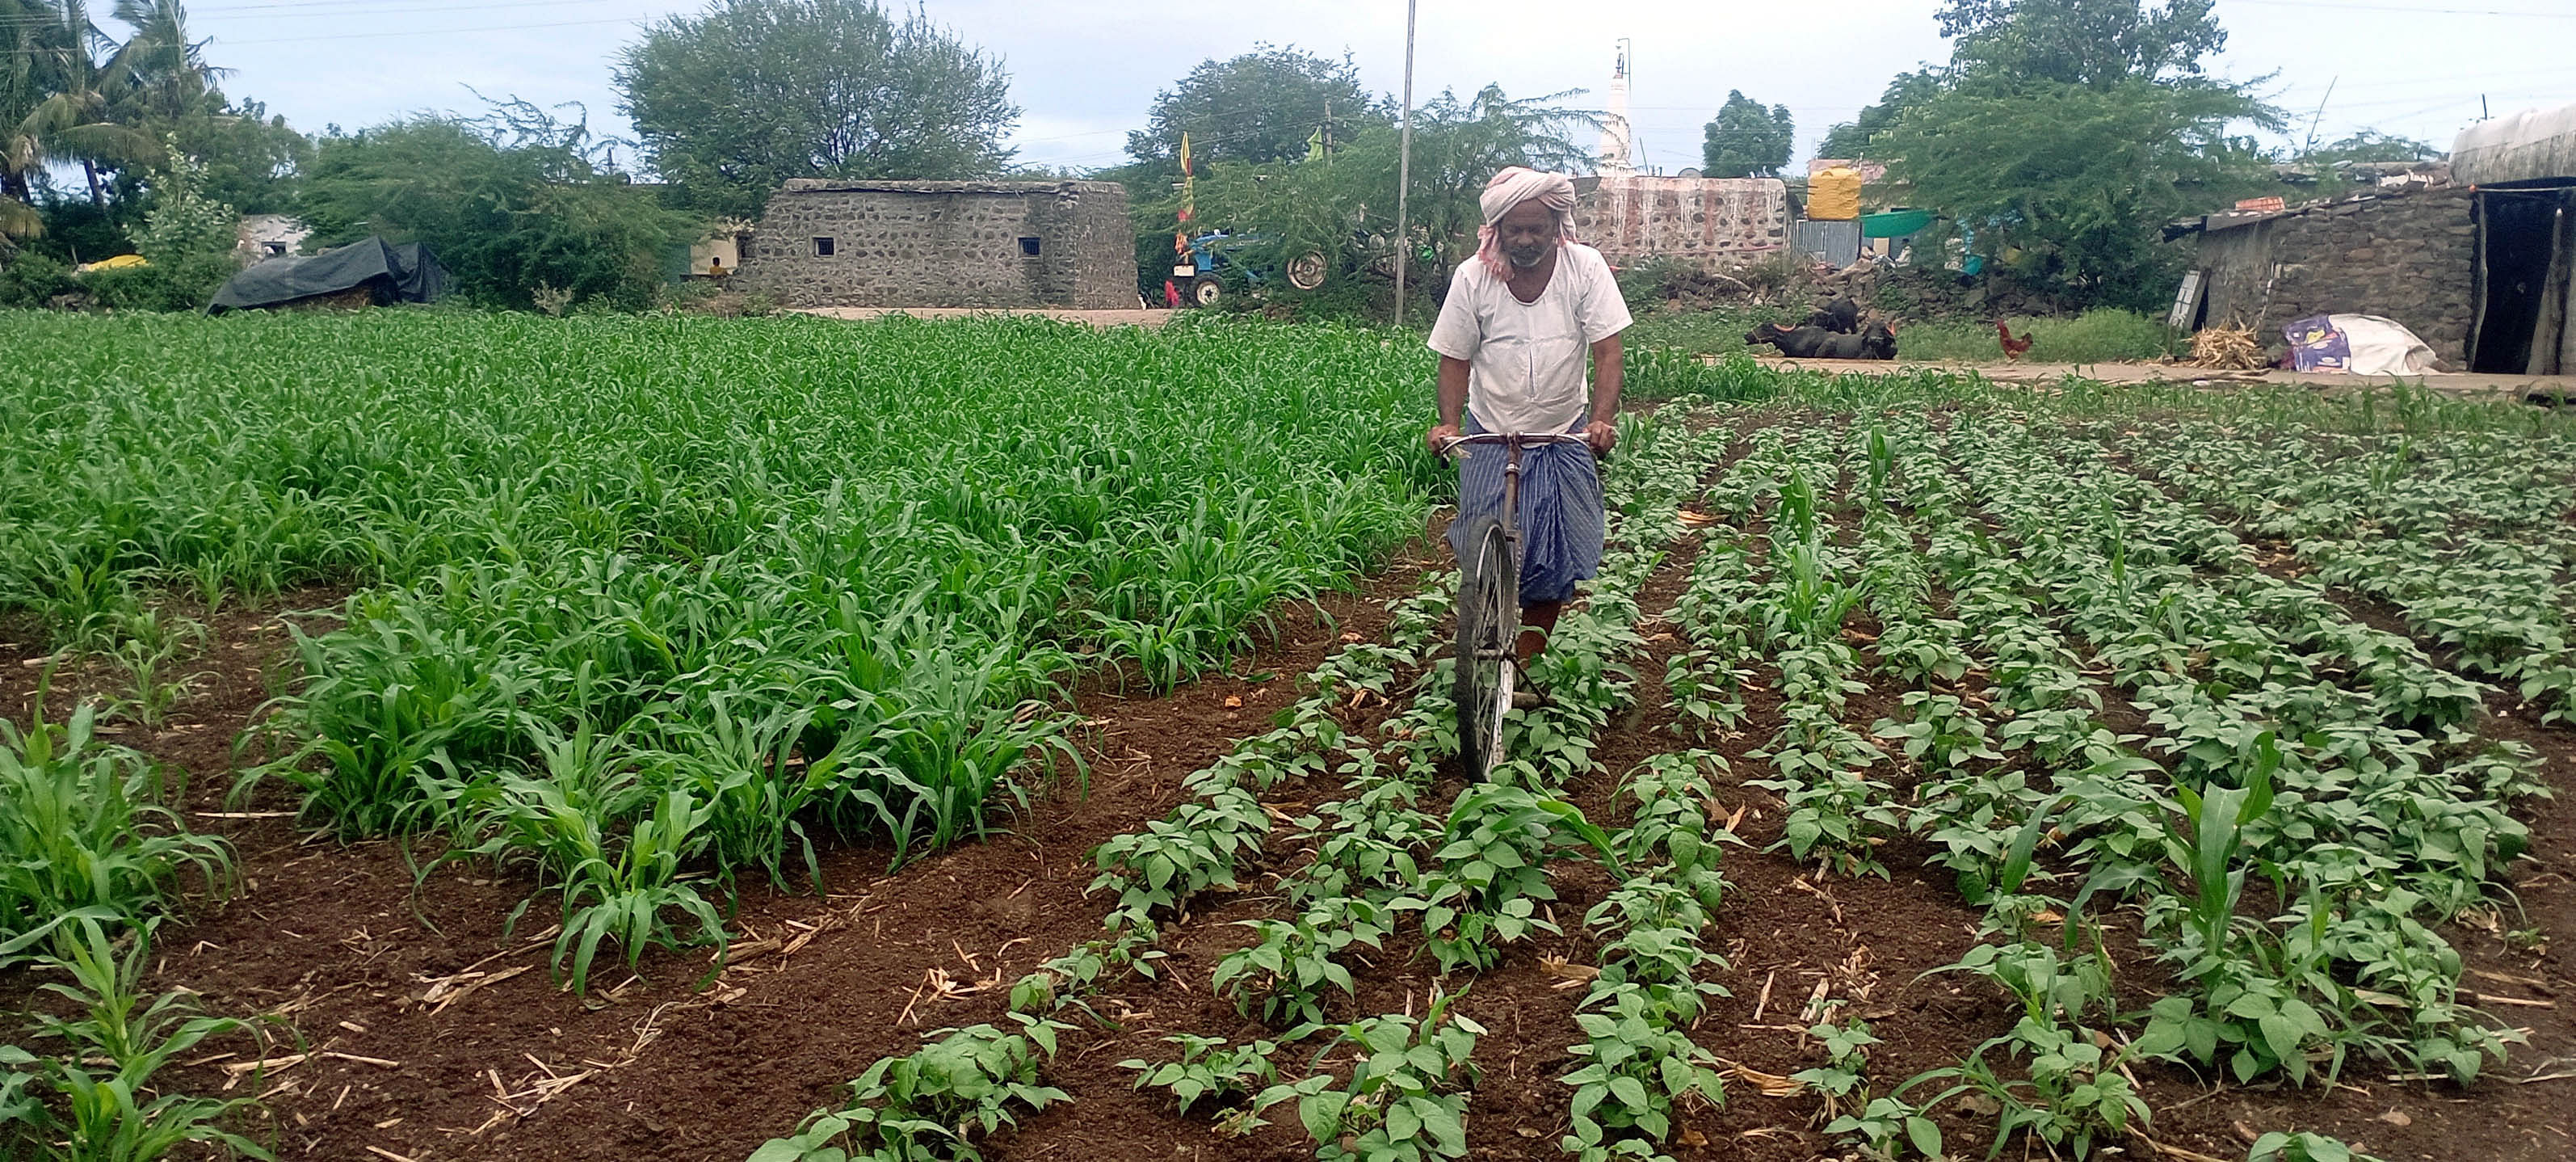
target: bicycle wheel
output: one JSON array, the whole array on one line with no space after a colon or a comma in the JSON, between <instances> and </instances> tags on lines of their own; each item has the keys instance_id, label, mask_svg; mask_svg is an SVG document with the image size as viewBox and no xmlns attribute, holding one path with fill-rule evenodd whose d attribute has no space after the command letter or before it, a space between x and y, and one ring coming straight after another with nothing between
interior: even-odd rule
<instances>
[{"instance_id":1,"label":"bicycle wheel","mask_svg":"<svg viewBox=\"0 0 2576 1162\"><path fill-rule=\"evenodd\" d=\"M1503 708L1510 697L1508 664L1519 633L1516 569L1509 540L1498 520L1481 517L1464 540L1468 550L1461 557L1461 581L1457 612L1456 676L1454 689L1461 764L1470 778L1482 781L1499 758Z\"/></svg>"}]
</instances>

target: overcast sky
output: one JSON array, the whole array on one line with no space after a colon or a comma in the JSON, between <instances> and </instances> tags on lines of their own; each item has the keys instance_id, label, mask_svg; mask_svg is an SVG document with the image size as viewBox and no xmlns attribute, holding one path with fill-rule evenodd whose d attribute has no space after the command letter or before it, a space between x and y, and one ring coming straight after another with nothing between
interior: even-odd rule
<instances>
[{"instance_id":1,"label":"overcast sky","mask_svg":"<svg viewBox=\"0 0 2576 1162\"><path fill-rule=\"evenodd\" d=\"M1794 111L1801 165L1825 128L1875 99L1893 73L1948 56L1931 16L1936 0L1840 0L1815 6L1728 0L1586 0L1579 2L1420 0L1416 97L1497 82L1514 97L1588 88L1580 105L1599 107L1620 37L1635 42L1632 117L1644 164L1671 170L1698 164L1701 127L1731 88ZM628 135L608 78L613 53L653 19L700 5L645 0L204 0L187 8L212 62L233 69L226 92L263 101L302 129L359 128L417 110L477 108L466 87L540 102L583 102L596 129ZM2448 146L2453 133L2479 116L2482 93L2495 114L2576 101L2576 0L2219 0L2218 13L2231 38L2219 70L2238 80L2274 75L2268 91L2304 125L2323 100L2321 139L2368 127ZM1163 5L1102 0L923 0L928 15L1005 60L1023 114L1015 138L1024 163L1089 166L1121 162L1125 131L1142 126L1151 98L1204 58L1232 56L1261 40L1354 57L1368 86L1392 94L1403 82L1403 1Z\"/></svg>"}]
</instances>

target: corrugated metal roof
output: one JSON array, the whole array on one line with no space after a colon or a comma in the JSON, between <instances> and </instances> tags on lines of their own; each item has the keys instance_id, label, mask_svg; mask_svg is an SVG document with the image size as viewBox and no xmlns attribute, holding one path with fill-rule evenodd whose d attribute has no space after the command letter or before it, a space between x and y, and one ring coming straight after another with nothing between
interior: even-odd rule
<instances>
[{"instance_id":1,"label":"corrugated metal roof","mask_svg":"<svg viewBox=\"0 0 2576 1162\"><path fill-rule=\"evenodd\" d=\"M2451 159L2455 181L2478 184L2576 178L2576 103L2549 110L2532 109L2470 126L2456 138Z\"/></svg>"}]
</instances>

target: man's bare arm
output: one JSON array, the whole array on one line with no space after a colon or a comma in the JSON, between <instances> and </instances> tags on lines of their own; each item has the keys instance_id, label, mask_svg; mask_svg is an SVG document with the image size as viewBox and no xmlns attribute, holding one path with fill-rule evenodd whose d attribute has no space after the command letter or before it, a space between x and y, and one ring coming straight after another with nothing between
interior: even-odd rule
<instances>
[{"instance_id":1,"label":"man's bare arm","mask_svg":"<svg viewBox=\"0 0 2576 1162\"><path fill-rule=\"evenodd\" d=\"M1426 444L1437 453L1442 442L1462 436L1462 417L1468 394L1471 364L1465 360L1443 355L1440 359L1437 390L1439 422L1426 436Z\"/></svg>"},{"instance_id":2,"label":"man's bare arm","mask_svg":"<svg viewBox=\"0 0 2576 1162\"><path fill-rule=\"evenodd\" d=\"M1624 384L1624 349L1621 336L1615 333L1590 345L1593 367L1593 407L1585 435L1596 452L1608 452L1616 441L1615 421Z\"/></svg>"}]
</instances>

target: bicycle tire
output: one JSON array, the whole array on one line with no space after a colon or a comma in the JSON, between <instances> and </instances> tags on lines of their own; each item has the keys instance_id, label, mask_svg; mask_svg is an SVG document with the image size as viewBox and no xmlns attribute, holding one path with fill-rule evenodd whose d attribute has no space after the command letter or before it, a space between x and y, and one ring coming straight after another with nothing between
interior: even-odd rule
<instances>
[{"instance_id":1,"label":"bicycle tire","mask_svg":"<svg viewBox=\"0 0 2576 1162\"><path fill-rule=\"evenodd\" d=\"M1460 762L1470 780L1484 781L1499 758L1504 691L1503 668L1515 645L1519 630L1516 565L1510 542L1497 518L1479 518L1465 537L1457 611L1456 672L1454 685Z\"/></svg>"}]
</instances>

